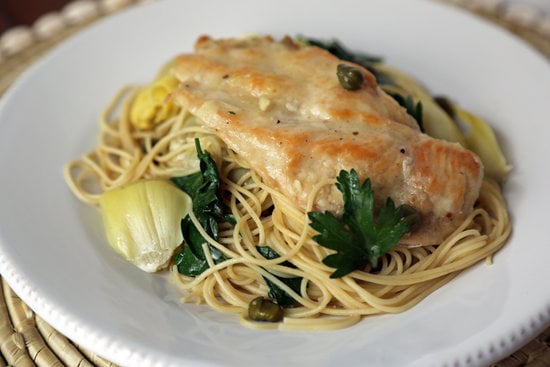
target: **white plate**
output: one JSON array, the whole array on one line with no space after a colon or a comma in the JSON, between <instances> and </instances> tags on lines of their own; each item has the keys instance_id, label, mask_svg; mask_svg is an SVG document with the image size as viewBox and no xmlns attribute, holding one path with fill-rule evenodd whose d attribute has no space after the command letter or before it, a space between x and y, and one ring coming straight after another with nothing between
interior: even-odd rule
<instances>
[{"instance_id":1,"label":"white plate","mask_svg":"<svg viewBox=\"0 0 550 367\"><path fill-rule=\"evenodd\" d=\"M550 66L542 56L508 33L453 8L427 1L292 1L224 0L183 2L173 0L144 5L99 22L63 44L34 65L4 96L0 110L0 271L15 291L43 318L73 340L121 365L199 365L326 366L333 365L436 366L485 365L509 354L550 324L550 273L549 176L546 148L550 139L548 104L550 100ZM240 327L233 316L219 315L201 306L177 304L176 295L163 276L145 274L122 260L106 246L97 211L76 201L62 179L62 165L94 146L99 113L119 87L129 82L146 82L163 62L178 52L190 51L196 37L203 33L219 36L239 36L248 32L315 36L321 38L337 38L353 48L383 55L387 62L402 68L425 82L432 91L445 94L492 122L515 168L506 188L514 226L513 237L490 266L478 264L404 314L368 318L352 328L328 333L255 331Z\"/></svg>"}]
</instances>

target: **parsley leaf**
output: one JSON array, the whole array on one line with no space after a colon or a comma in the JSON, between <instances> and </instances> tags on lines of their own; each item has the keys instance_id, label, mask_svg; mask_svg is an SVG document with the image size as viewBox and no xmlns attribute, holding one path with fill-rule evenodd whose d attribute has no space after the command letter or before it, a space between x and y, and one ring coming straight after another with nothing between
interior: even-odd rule
<instances>
[{"instance_id":1,"label":"parsley leaf","mask_svg":"<svg viewBox=\"0 0 550 367\"><path fill-rule=\"evenodd\" d=\"M311 38L298 37L303 41L310 45L318 47L326 50L337 57L343 60L349 61L363 66L383 61L381 57L364 53L353 52L348 49L341 44L338 40L334 40L327 41Z\"/></svg>"},{"instance_id":2,"label":"parsley leaf","mask_svg":"<svg viewBox=\"0 0 550 367\"><path fill-rule=\"evenodd\" d=\"M413 117L417 122L421 131L424 132L423 115L423 107L420 101L415 104L413 98L410 96L404 97L398 93L387 93L392 97L403 107L406 109L407 113Z\"/></svg>"},{"instance_id":3,"label":"parsley leaf","mask_svg":"<svg viewBox=\"0 0 550 367\"><path fill-rule=\"evenodd\" d=\"M403 236L411 230L418 220L417 213L411 213L411 208L406 205L396 206L391 198L387 198L385 204L380 210L376 219L374 215L374 193L371 188L371 183L368 178L361 186L357 172L353 169L349 172L342 170L337 178L336 186L343 193L344 206L342 218L338 219L331 212L309 212L310 226L320 233L312 238L320 245L336 251L323 259L323 263L328 266L337 269L331 274L331 278L338 278L346 275L369 264L374 268L378 263L378 259L393 248Z\"/></svg>"},{"instance_id":4,"label":"parsley leaf","mask_svg":"<svg viewBox=\"0 0 550 367\"><path fill-rule=\"evenodd\" d=\"M296 305L296 302L292 296L282 289L276 284L265 277L263 277L269 288L268 297L273 300L279 305L285 307L292 307ZM284 277L276 276L279 280L297 293L300 293L301 284L303 277ZM258 252L265 258L271 260L281 256L269 246L256 246ZM286 261L280 264L292 268L296 267L291 263Z\"/></svg>"},{"instance_id":5,"label":"parsley leaf","mask_svg":"<svg viewBox=\"0 0 550 367\"><path fill-rule=\"evenodd\" d=\"M194 139L200 164L200 171L186 176L175 177L171 179L175 184L192 198L193 206L193 212L201 226L210 237L218 241L219 228L218 221L224 221L234 225L235 220L218 195L220 180L215 162L207 151L202 152L199 139ZM181 228L184 241L186 245L176 254L175 261L179 272L186 275L199 275L209 267L201 244L207 243L188 215L181 222ZM209 245L210 254L216 264L226 259L224 255L213 246Z\"/></svg>"},{"instance_id":6,"label":"parsley leaf","mask_svg":"<svg viewBox=\"0 0 550 367\"><path fill-rule=\"evenodd\" d=\"M329 52L340 59L343 60L355 63L364 67L373 74L380 85L395 85L391 76L377 68L376 64L383 62L382 57L363 53L354 52L345 47L337 40L332 40L328 41L304 37L298 37L298 39L307 44L321 48Z\"/></svg>"},{"instance_id":7,"label":"parsley leaf","mask_svg":"<svg viewBox=\"0 0 550 367\"><path fill-rule=\"evenodd\" d=\"M211 219L207 217L213 217L224 220L232 224L236 224L234 218L229 214L229 210L218 196L218 190L221 183L215 161L212 158L208 151L202 151L198 137L194 142L197 150L197 155L200 161L200 171L186 176L175 177L171 179L177 186L188 194L193 200L193 210L199 219ZM217 225L208 220L207 223L200 222L202 224L212 224L217 230ZM205 227L208 233L209 227Z\"/></svg>"}]
</instances>

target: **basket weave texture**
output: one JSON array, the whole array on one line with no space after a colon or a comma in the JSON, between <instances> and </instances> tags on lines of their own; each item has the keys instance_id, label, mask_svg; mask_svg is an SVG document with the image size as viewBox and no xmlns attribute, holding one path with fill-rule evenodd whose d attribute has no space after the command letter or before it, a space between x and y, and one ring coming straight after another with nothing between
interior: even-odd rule
<instances>
[{"instance_id":1,"label":"basket weave texture","mask_svg":"<svg viewBox=\"0 0 550 367\"><path fill-rule=\"evenodd\" d=\"M103 367L116 365L76 344L57 331L37 315L14 293L5 280L0 277L0 366L77 366L81 367L94 366ZM36 40L17 52L6 57L0 57L0 97L20 74L30 65L52 47L107 13L98 11L77 22L73 22L49 38ZM493 8L476 6L476 2L464 0L439 0L443 2L449 2L469 10L509 30L530 44L544 55L550 59L550 37L525 24L519 24L509 17L503 16L503 9L498 7ZM520 349L506 358L490 367L550 367L550 327ZM134 1L117 1L128 5L133 5Z\"/></svg>"}]
</instances>

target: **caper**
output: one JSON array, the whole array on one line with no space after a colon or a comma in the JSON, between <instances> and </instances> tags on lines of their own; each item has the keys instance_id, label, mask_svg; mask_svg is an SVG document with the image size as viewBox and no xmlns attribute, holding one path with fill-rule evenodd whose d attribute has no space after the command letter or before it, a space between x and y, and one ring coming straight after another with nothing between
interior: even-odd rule
<instances>
[{"instance_id":1,"label":"caper","mask_svg":"<svg viewBox=\"0 0 550 367\"><path fill-rule=\"evenodd\" d=\"M409 223L410 227L410 232L412 232L417 229L420 225L421 221L418 211L411 206L406 204L402 204L401 207L403 211L403 213L402 220L403 220Z\"/></svg>"},{"instance_id":2,"label":"caper","mask_svg":"<svg viewBox=\"0 0 550 367\"><path fill-rule=\"evenodd\" d=\"M345 64L339 64L337 67L337 76L341 86L345 89L352 91L360 89L363 85L364 79L363 73L358 68Z\"/></svg>"},{"instance_id":3,"label":"caper","mask_svg":"<svg viewBox=\"0 0 550 367\"><path fill-rule=\"evenodd\" d=\"M258 321L277 322L281 320L283 316L283 311L281 306L277 304L270 300L260 296L252 300L249 304L248 311L248 315L251 320Z\"/></svg>"}]
</instances>

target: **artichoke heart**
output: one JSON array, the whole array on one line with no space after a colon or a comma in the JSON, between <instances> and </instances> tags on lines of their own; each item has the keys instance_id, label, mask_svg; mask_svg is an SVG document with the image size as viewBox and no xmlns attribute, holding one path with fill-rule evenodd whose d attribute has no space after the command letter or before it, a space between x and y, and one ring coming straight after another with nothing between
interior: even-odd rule
<instances>
[{"instance_id":1,"label":"artichoke heart","mask_svg":"<svg viewBox=\"0 0 550 367\"><path fill-rule=\"evenodd\" d=\"M137 95L132 103L130 111L130 121L135 128L142 130L149 130L153 128L170 117L175 115L180 112L180 107L168 98L171 92L178 87L179 83L173 72L173 59L165 65L164 65L154 81L142 89Z\"/></svg>"},{"instance_id":2,"label":"artichoke heart","mask_svg":"<svg viewBox=\"0 0 550 367\"><path fill-rule=\"evenodd\" d=\"M506 181L508 174L511 169L499 145L493 130L485 121L476 115L465 110L455 106L454 108L458 119L467 126L468 131L464 134L465 136L467 147L473 151L479 156L483 163L485 168L485 175L495 180L500 183Z\"/></svg>"},{"instance_id":3,"label":"artichoke heart","mask_svg":"<svg viewBox=\"0 0 550 367\"><path fill-rule=\"evenodd\" d=\"M124 187L116 188L101 195L99 202L102 214L104 227L108 242L115 250L130 262L147 272L154 272L168 265L175 249L182 243L183 239L181 232L180 222L192 208L192 202L189 196L169 181L157 179L139 181Z\"/></svg>"}]
</instances>

